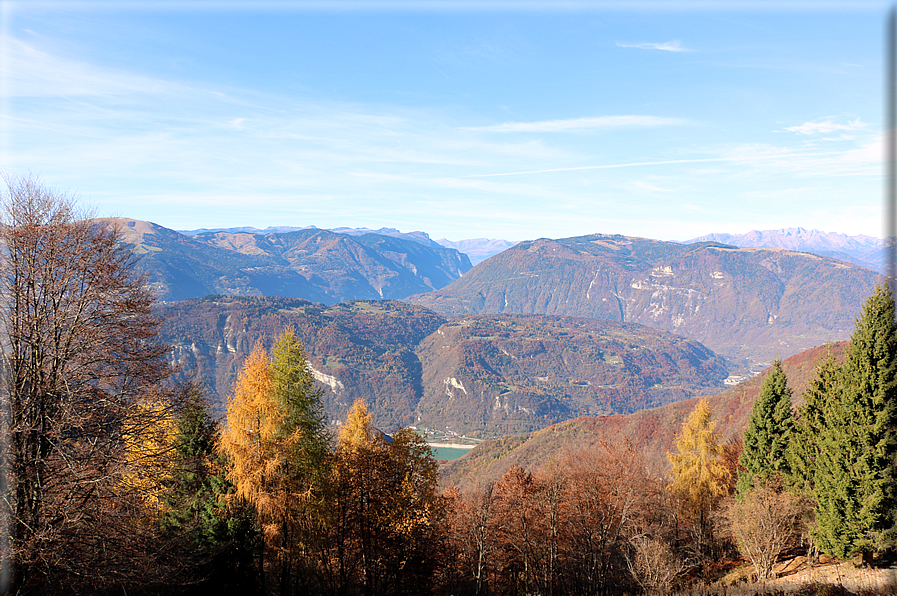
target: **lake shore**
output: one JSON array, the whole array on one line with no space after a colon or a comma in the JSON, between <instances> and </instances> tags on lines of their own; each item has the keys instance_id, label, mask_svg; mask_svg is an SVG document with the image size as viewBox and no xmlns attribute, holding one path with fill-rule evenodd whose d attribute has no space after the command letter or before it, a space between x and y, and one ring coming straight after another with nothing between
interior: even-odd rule
<instances>
[{"instance_id":1,"label":"lake shore","mask_svg":"<svg viewBox=\"0 0 897 596\"><path fill-rule=\"evenodd\" d=\"M463 449L471 449L477 445L464 444L446 443L429 443L428 441L428 445L432 447L446 448Z\"/></svg>"}]
</instances>

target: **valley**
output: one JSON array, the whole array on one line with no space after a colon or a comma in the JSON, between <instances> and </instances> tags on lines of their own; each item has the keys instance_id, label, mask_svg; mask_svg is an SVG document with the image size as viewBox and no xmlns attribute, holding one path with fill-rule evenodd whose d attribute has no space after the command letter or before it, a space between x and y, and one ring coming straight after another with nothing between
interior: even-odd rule
<instances>
[{"instance_id":1,"label":"valley","mask_svg":"<svg viewBox=\"0 0 897 596\"><path fill-rule=\"evenodd\" d=\"M168 304L160 307L166 341L175 346L172 359L183 372L203 378L219 416L241 363L256 342L268 343L279 328L293 326L304 344L331 423L337 425L357 397L367 400L377 425L388 431L408 425L443 433L449 443L462 436L480 439L529 433L585 416L624 415L723 392L763 370L774 359L848 337L861 302L877 281L875 272L841 261L784 249L740 248L714 241L682 244L612 234L521 242L471 267L466 255L441 246L422 232L404 234L396 230L294 228L194 230L185 235L144 221L121 219L123 230L149 283ZM501 246L493 241L471 241L470 246L491 250Z\"/></svg>"},{"instance_id":2,"label":"valley","mask_svg":"<svg viewBox=\"0 0 897 596\"><path fill-rule=\"evenodd\" d=\"M530 431L578 416L623 413L721 391L730 370L725 360L695 341L636 324L571 317L532 315L479 315L447 319L427 309L397 301L352 301L328 306L297 299L265 297L208 297L162 306L156 311L163 320L163 339L174 346L171 359L186 375L192 373L203 379L219 414L242 362L258 340L267 345L280 329L292 326L304 346L317 381L324 390L324 406L332 423L342 420L355 399L366 399L376 425L388 432L403 426L433 427L448 434L487 437Z\"/></svg>"}]
</instances>

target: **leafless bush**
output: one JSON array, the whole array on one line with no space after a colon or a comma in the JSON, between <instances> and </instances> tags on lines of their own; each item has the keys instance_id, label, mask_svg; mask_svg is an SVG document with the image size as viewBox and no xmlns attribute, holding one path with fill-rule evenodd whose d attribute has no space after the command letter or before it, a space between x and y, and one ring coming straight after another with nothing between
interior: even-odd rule
<instances>
[{"instance_id":1,"label":"leafless bush","mask_svg":"<svg viewBox=\"0 0 897 596\"><path fill-rule=\"evenodd\" d=\"M725 514L731 537L736 543L742 555L751 560L759 581L773 577L773 567L783 551L794 543L799 533L799 523L801 515L801 508L799 500L782 487L781 481L777 479L770 479L764 482L757 478L752 489L740 499L732 499L725 510Z\"/></svg>"},{"instance_id":2,"label":"leafless bush","mask_svg":"<svg viewBox=\"0 0 897 596\"><path fill-rule=\"evenodd\" d=\"M627 563L630 571L635 579L645 592L649 594L669 593L674 587L686 567L685 563L673 552L669 544L662 540L642 535L634 537L631 541L632 551L627 557Z\"/></svg>"}]
</instances>

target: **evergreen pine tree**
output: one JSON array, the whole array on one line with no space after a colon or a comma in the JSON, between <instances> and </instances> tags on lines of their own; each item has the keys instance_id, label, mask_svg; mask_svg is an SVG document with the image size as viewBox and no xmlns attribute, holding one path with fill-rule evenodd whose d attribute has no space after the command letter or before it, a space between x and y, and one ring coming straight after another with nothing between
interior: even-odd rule
<instances>
[{"instance_id":1,"label":"evergreen pine tree","mask_svg":"<svg viewBox=\"0 0 897 596\"><path fill-rule=\"evenodd\" d=\"M762 479L777 473L787 473L788 467L786 450L791 437L793 422L791 407L791 390L787 385L787 379L781 365L781 360L776 359L765 379L758 398L754 404L750 420L743 437L743 449L739 459L741 466L738 473L737 492L742 496L753 487L754 477L758 476Z\"/></svg>"},{"instance_id":2,"label":"evergreen pine tree","mask_svg":"<svg viewBox=\"0 0 897 596\"><path fill-rule=\"evenodd\" d=\"M894 468L897 445L894 434L897 423L897 330L894 300L887 285L881 284L867 301L857 322L839 377L840 384L827 396L823 413L825 423L818 437L818 456L815 463L816 540L823 551L841 558L862 552L865 562L870 562L872 553L893 545L895 483Z\"/></svg>"},{"instance_id":3,"label":"evergreen pine tree","mask_svg":"<svg viewBox=\"0 0 897 596\"><path fill-rule=\"evenodd\" d=\"M218 425L210 416L207 402L201 388L194 382L184 387L184 403L177 417L177 430L174 442L174 464L169 482L170 487L163 500L165 507L162 520L163 527L167 532L181 535L198 547L212 546L227 539L227 520L222 509L224 504L221 498L231 488L224 477L224 470L216 465L217 454L215 445L218 433Z\"/></svg>"},{"instance_id":4,"label":"evergreen pine tree","mask_svg":"<svg viewBox=\"0 0 897 596\"><path fill-rule=\"evenodd\" d=\"M273 400L281 413L277 435L286 441L291 453L288 459L292 471L300 482L308 482L318 478L325 460L330 452L330 439L325 427L325 415L322 404L323 390L315 386L315 381L302 346L296 338L293 330L288 328L277 339L272 351L271 371L273 382Z\"/></svg>"},{"instance_id":5,"label":"evergreen pine tree","mask_svg":"<svg viewBox=\"0 0 897 596\"><path fill-rule=\"evenodd\" d=\"M182 388L183 396L182 406L177 418L177 430L173 446L173 465L168 482L168 490L163 498L162 528L165 533L182 541L182 549L191 555L187 559L202 562L194 572L194 580L200 593L230 589L251 590L255 577L252 560L257 536L251 511L243 504L235 503L228 507L226 496L233 492L233 486L226 478L226 459L217 452L218 424L210 415L208 400L199 384L192 382Z\"/></svg>"},{"instance_id":6,"label":"evergreen pine tree","mask_svg":"<svg viewBox=\"0 0 897 596\"><path fill-rule=\"evenodd\" d=\"M816 376L802 393L805 402L797 409L792 435L786 454L789 471L788 481L800 491L814 499L816 465L820 451L819 441L826 424L826 412L830 404L839 401L841 368L833 357L829 356L817 367Z\"/></svg>"}]
</instances>

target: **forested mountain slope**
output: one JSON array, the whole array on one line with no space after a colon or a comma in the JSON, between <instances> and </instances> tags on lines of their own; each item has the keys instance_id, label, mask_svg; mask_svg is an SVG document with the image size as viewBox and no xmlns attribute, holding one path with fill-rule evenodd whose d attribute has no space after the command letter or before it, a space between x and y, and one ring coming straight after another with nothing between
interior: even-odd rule
<instances>
[{"instance_id":1,"label":"forested mountain slope","mask_svg":"<svg viewBox=\"0 0 897 596\"><path fill-rule=\"evenodd\" d=\"M848 338L865 297L871 293L879 275L870 270L811 254L774 249L740 248L715 243L683 244L622 236L595 235L554 240L542 239L518 244L478 265L460 279L442 289L411 297L408 301L450 316L468 313L538 313L567 315L638 323L693 338L736 362L769 362L777 356L786 357L825 342Z\"/></svg>"},{"instance_id":2,"label":"forested mountain slope","mask_svg":"<svg viewBox=\"0 0 897 596\"><path fill-rule=\"evenodd\" d=\"M665 474L669 467L666 454L675 449L675 438L681 431L682 425L700 398L696 397L659 407L622 415L575 418L528 434L511 435L484 442L462 458L445 464L442 470L444 483L468 487L500 478L514 463L528 469L534 469L566 450L573 451L604 442L627 441L644 451L647 460L657 474ZM747 424L754 404L766 375L765 372L707 399L724 442L740 436ZM814 377L817 363L829 356L841 359L848 342L839 342L808 350L784 360L782 364L794 393L794 406L802 404L801 392Z\"/></svg>"},{"instance_id":3,"label":"forested mountain slope","mask_svg":"<svg viewBox=\"0 0 897 596\"><path fill-rule=\"evenodd\" d=\"M297 299L263 297L245 298L219 296L185 301L161 307L157 312L164 320L164 339L174 346L172 356L184 376L194 373L206 382L220 413L242 362L258 340L267 344L284 328L292 325L306 350L317 379L326 389L324 404L331 420L342 420L356 398L367 400L376 425L386 430L411 424L479 436L493 436L536 429L584 414L628 412L719 390L728 373L726 361L699 343L639 325L568 317L507 315L473 316L450 321L430 310L396 301L353 301L329 306Z\"/></svg>"},{"instance_id":4,"label":"forested mountain slope","mask_svg":"<svg viewBox=\"0 0 897 596\"><path fill-rule=\"evenodd\" d=\"M354 299L400 298L442 287L459 277L471 267L468 258L457 251L431 243L427 246L413 240L373 234L350 236L317 229L308 229L279 233L257 234L246 232L207 232L190 237L152 223L129 219L117 219L123 229L123 238L139 257L138 269L143 272L161 300L172 301L214 294L249 296L278 296L302 298L328 304Z\"/></svg>"}]
</instances>

